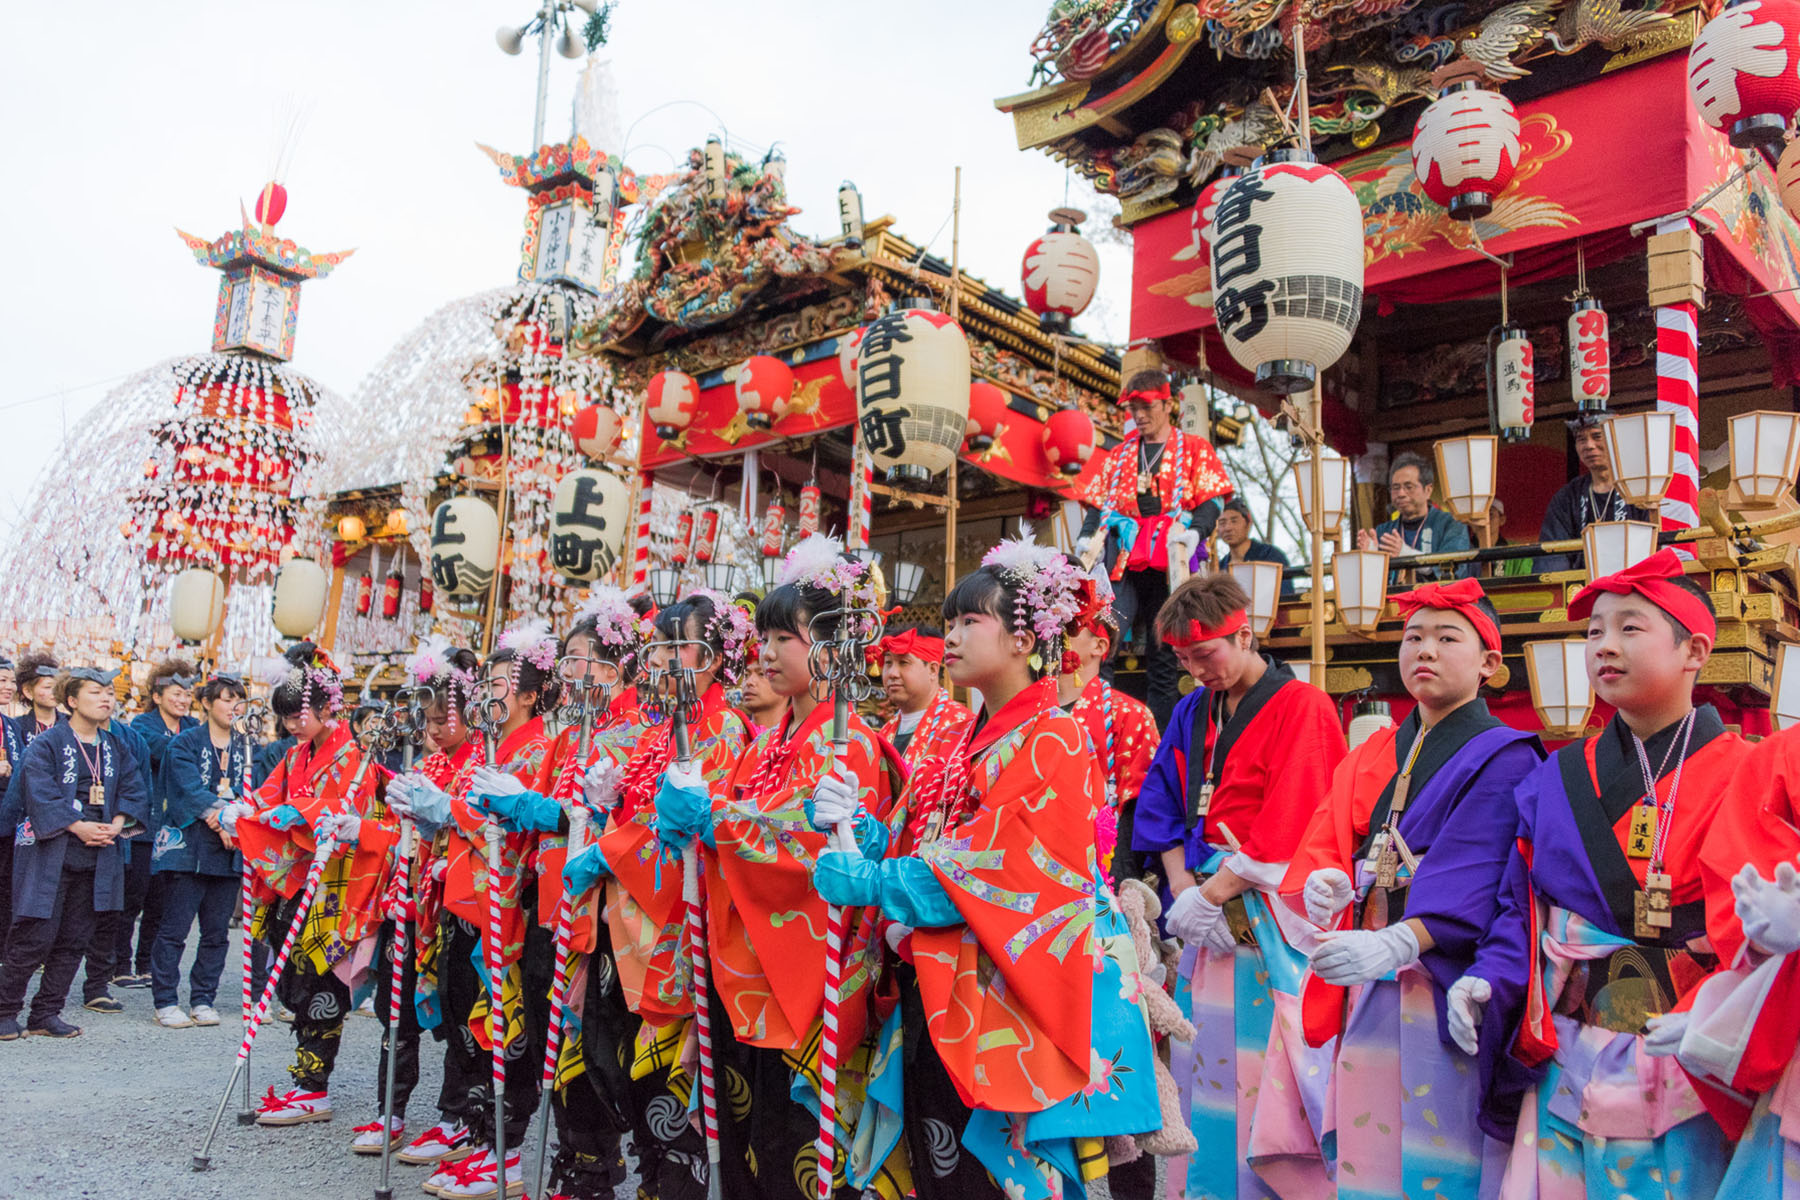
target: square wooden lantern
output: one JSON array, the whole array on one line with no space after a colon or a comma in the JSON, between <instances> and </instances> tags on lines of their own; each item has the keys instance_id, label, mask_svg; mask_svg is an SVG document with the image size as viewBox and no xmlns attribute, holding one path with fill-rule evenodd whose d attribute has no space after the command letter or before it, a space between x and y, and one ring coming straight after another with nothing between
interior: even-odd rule
<instances>
[{"instance_id":1,"label":"square wooden lantern","mask_svg":"<svg viewBox=\"0 0 1800 1200\"><path fill-rule=\"evenodd\" d=\"M1320 460L1322 503L1316 506L1312 494L1312 460L1308 458L1295 462L1293 469L1304 521L1309 530L1315 530L1325 537L1334 538L1339 534L1345 513L1349 474L1349 461L1339 456L1325 454Z\"/></svg>"},{"instance_id":2,"label":"square wooden lantern","mask_svg":"<svg viewBox=\"0 0 1800 1200\"><path fill-rule=\"evenodd\" d=\"M1585 640L1557 639L1525 643L1524 647L1532 702L1543 728L1544 738L1567 741L1582 737L1594 706L1594 695L1585 664Z\"/></svg>"},{"instance_id":3,"label":"square wooden lantern","mask_svg":"<svg viewBox=\"0 0 1800 1200\"><path fill-rule=\"evenodd\" d=\"M1603 426L1608 454L1617 485L1626 502L1636 507L1654 510L1659 507L1669 488L1674 472L1675 414L1665 411L1643 411L1612 416Z\"/></svg>"},{"instance_id":4,"label":"square wooden lantern","mask_svg":"<svg viewBox=\"0 0 1800 1200\"><path fill-rule=\"evenodd\" d=\"M1791 490L1800 461L1800 415L1792 412L1754 411L1732 417L1729 422L1729 457L1732 481L1736 489L1735 506L1741 509L1763 509L1773 507Z\"/></svg>"},{"instance_id":5,"label":"square wooden lantern","mask_svg":"<svg viewBox=\"0 0 1800 1200\"><path fill-rule=\"evenodd\" d=\"M1589 582L1622 571L1646 558L1657 549L1658 527L1646 521L1596 522L1584 528L1582 535Z\"/></svg>"},{"instance_id":6,"label":"square wooden lantern","mask_svg":"<svg viewBox=\"0 0 1800 1200\"><path fill-rule=\"evenodd\" d=\"M1440 440L1434 448L1439 486L1443 493L1445 505L1460 522L1484 522L1496 491L1498 438L1492 434Z\"/></svg>"},{"instance_id":7,"label":"square wooden lantern","mask_svg":"<svg viewBox=\"0 0 1800 1200\"><path fill-rule=\"evenodd\" d=\"M1230 563L1229 571L1243 588L1250 599L1249 614L1252 626L1258 637L1267 636L1274 626L1278 612L1283 567L1280 563L1256 561Z\"/></svg>"},{"instance_id":8,"label":"square wooden lantern","mask_svg":"<svg viewBox=\"0 0 1800 1200\"><path fill-rule=\"evenodd\" d=\"M1332 565L1338 614L1348 628L1359 633L1372 633L1379 623L1386 603L1389 572L1389 555L1379 551L1339 551L1333 556Z\"/></svg>"}]
</instances>

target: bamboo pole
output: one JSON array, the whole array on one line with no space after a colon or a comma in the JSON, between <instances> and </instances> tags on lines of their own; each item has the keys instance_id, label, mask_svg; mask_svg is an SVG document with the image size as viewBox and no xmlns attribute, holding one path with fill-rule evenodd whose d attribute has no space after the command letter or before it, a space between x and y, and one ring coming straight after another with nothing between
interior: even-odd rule
<instances>
[{"instance_id":1,"label":"bamboo pole","mask_svg":"<svg viewBox=\"0 0 1800 1200\"><path fill-rule=\"evenodd\" d=\"M1310 471L1312 503L1311 541L1312 547L1310 612L1311 632L1311 679L1323 685L1326 653L1323 548L1324 540L1322 532L1324 508L1322 454L1323 445L1321 388L1315 377L1312 393L1311 415L1307 435L1312 447Z\"/></svg>"},{"instance_id":2,"label":"bamboo pole","mask_svg":"<svg viewBox=\"0 0 1800 1200\"><path fill-rule=\"evenodd\" d=\"M958 493L958 458L954 455L947 472L945 567L944 589L946 598L954 584L956 576L956 504ZM962 167L955 167L955 177L952 222L953 226L950 303L950 314L953 320L960 321L960 216Z\"/></svg>"}]
</instances>

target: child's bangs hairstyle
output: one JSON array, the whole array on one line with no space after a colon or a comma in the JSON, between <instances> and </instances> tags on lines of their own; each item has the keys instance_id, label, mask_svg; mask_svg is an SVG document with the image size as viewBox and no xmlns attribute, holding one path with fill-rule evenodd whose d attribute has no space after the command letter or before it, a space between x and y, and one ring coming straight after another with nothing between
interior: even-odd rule
<instances>
[{"instance_id":1,"label":"child's bangs hairstyle","mask_svg":"<svg viewBox=\"0 0 1800 1200\"><path fill-rule=\"evenodd\" d=\"M947 622L969 615L986 615L997 618L1009 634L1029 632L1018 625L1016 614L1017 592L994 567L984 566L958 579L942 604L942 617Z\"/></svg>"},{"instance_id":2,"label":"child's bangs hairstyle","mask_svg":"<svg viewBox=\"0 0 1800 1200\"><path fill-rule=\"evenodd\" d=\"M205 680L196 693L196 698L202 706L210 705L220 699L227 697L238 700L248 699L247 687L239 680L215 676Z\"/></svg>"},{"instance_id":3,"label":"child's bangs hairstyle","mask_svg":"<svg viewBox=\"0 0 1800 1200\"><path fill-rule=\"evenodd\" d=\"M772 631L805 637L817 632L822 639L828 639L836 635L839 619L835 614L813 625L813 618L841 608L842 604L838 597L820 587L790 583L779 586L768 592L755 609L755 627L758 634L766 637Z\"/></svg>"},{"instance_id":4,"label":"child's bangs hairstyle","mask_svg":"<svg viewBox=\"0 0 1800 1200\"><path fill-rule=\"evenodd\" d=\"M713 651L713 665L719 679L727 683L735 682L743 673L746 653L750 644L751 618L742 608L725 599L721 593L700 589L675 604L661 610L654 621L658 639L668 641L700 641Z\"/></svg>"},{"instance_id":5,"label":"child's bangs hairstyle","mask_svg":"<svg viewBox=\"0 0 1800 1200\"><path fill-rule=\"evenodd\" d=\"M488 674L503 673L509 676L515 695L535 695L529 714L535 716L551 711L555 706L560 690L560 681L553 669L540 666L521 655L517 649L503 648L491 654L484 665Z\"/></svg>"}]
</instances>

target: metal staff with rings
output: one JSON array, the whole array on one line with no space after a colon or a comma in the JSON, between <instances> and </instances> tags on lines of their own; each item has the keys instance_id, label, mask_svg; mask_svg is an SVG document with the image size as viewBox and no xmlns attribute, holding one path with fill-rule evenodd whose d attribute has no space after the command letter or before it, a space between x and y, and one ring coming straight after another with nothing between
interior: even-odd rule
<instances>
[{"instance_id":1,"label":"metal staff with rings","mask_svg":"<svg viewBox=\"0 0 1800 1200\"><path fill-rule=\"evenodd\" d=\"M253 988L255 940L251 934L255 909L253 868L246 858L241 867L240 893L241 909L240 927L243 939L243 951L241 977L241 1011L244 1028L248 1032L255 1000ZM231 739L243 738L245 743L244 766L238 798L249 803L253 790L254 748L261 744L269 711L261 701L247 703L233 723ZM243 1073L243 1106L236 1115L239 1126L254 1125L257 1114L254 1107L252 1080L247 1055Z\"/></svg>"},{"instance_id":2,"label":"metal staff with rings","mask_svg":"<svg viewBox=\"0 0 1800 1200\"><path fill-rule=\"evenodd\" d=\"M849 719L851 706L873 698L882 689L868 674L866 652L880 641L884 624L879 608L848 605L813 615L808 621L808 663L814 699L832 702L832 774L842 785L856 787L849 760ZM848 912L842 905L827 905L825 993L822 1015L820 1062L820 1123L818 1143L818 1177L821 1200L828 1200L833 1191L836 1142L836 1078L844 1050L839 1041L839 1016ZM851 820L840 821L828 836L830 849L855 851L857 847ZM836 624L831 637L822 636Z\"/></svg>"},{"instance_id":3,"label":"metal staff with rings","mask_svg":"<svg viewBox=\"0 0 1800 1200\"><path fill-rule=\"evenodd\" d=\"M418 836L412 820L402 817L395 864L397 897L390 948L391 960L388 1019L384 1037L386 1060L381 1123L383 1133L379 1182L374 1192L375 1200L392 1200L391 1167L394 1139L392 1131L397 1086L398 1040L401 1023L401 1004L411 1003L411 998L402 996L405 963L413 942L409 932L415 916L412 871ZM400 745L403 757L403 773L410 773L414 767L416 745L423 739L427 715L436 698L430 686L418 685L396 691L392 706L387 713L387 743Z\"/></svg>"},{"instance_id":4,"label":"metal staff with rings","mask_svg":"<svg viewBox=\"0 0 1800 1200\"><path fill-rule=\"evenodd\" d=\"M339 847L334 833L318 839L298 901L295 914L272 963L263 990L243 1035L230 1078L206 1133L192 1160L193 1171L204 1171L210 1168L210 1149L230 1099L247 1064L252 1046L273 1002L281 976L310 914L327 864ZM375 720L365 724L354 737L363 754L344 795L347 803L359 792L375 757L385 730L385 721Z\"/></svg>"},{"instance_id":5,"label":"metal staff with rings","mask_svg":"<svg viewBox=\"0 0 1800 1200\"><path fill-rule=\"evenodd\" d=\"M498 819L490 815L484 823L485 854L487 867L488 924L486 954L490 1003L489 1028L491 1047L497 1197L506 1195L505 1084L507 1025L504 1003L504 953L502 925L503 829ZM508 712L505 694L496 692L497 686L511 687L508 676L491 674L482 679L479 695L468 703L464 719L482 735L485 766L497 770L497 743Z\"/></svg>"}]
</instances>

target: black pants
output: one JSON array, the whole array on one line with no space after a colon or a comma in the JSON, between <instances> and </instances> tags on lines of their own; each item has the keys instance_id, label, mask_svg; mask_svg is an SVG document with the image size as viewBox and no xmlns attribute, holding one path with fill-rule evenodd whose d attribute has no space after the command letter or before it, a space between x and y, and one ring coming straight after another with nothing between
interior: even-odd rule
<instances>
[{"instance_id":1,"label":"black pants","mask_svg":"<svg viewBox=\"0 0 1800 1200\"><path fill-rule=\"evenodd\" d=\"M130 845L130 859L126 867L124 904L116 927L113 958L118 973L150 974L153 947L165 904L166 879L151 872L152 845L145 839L139 839Z\"/></svg>"},{"instance_id":2,"label":"black pants","mask_svg":"<svg viewBox=\"0 0 1800 1200\"><path fill-rule=\"evenodd\" d=\"M158 1008L179 1005L180 965L187 937L197 918L201 935L189 977L189 1006L214 1005L231 940L229 922L238 901L239 881L237 876L202 875L196 872L167 872L157 875L165 902L150 955L153 1004Z\"/></svg>"},{"instance_id":3,"label":"black pants","mask_svg":"<svg viewBox=\"0 0 1800 1200\"><path fill-rule=\"evenodd\" d=\"M12 829L0 829L0 964L6 960L12 924L12 893L11 889L14 833ZM0 792L4 792L4 786L0 786Z\"/></svg>"},{"instance_id":4,"label":"black pants","mask_svg":"<svg viewBox=\"0 0 1800 1200\"><path fill-rule=\"evenodd\" d=\"M638 1019L625 1005L604 927L599 928L600 945L581 965L587 979L579 1025L565 1031L565 1038L579 1038L582 1073L552 1091L551 1102L559 1146L551 1178L559 1193L577 1200L609 1199L626 1176L622 1147L623 1134L633 1131L630 1102L633 1090L629 1071Z\"/></svg>"},{"instance_id":5,"label":"black pants","mask_svg":"<svg viewBox=\"0 0 1800 1200\"><path fill-rule=\"evenodd\" d=\"M1179 688L1181 669L1172 649L1154 634L1155 617L1169 595L1167 573L1161 570L1127 570L1115 585L1114 611L1119 615L1122 636L1142 625L1141 647L1147 680L1146 703L1155 718L1160 732L1165 729L1180 695Z\"/></svg>"},{"instance_id":6,"label":"black pants","mask_svg":"<svg viewBox=\"0 0 1800 1200\"><path fill-rule=\"evenodd\" d=\"M1002 1190L980 1161L962 1146L961 1140L972 1111L963 1102L931 1039L916 975L910 966L900 963L895 967L901 998L904 1045L904 1096L906 1117L903 1128L918 1200L961 1200L984 1197L1002 1198Z\"/></svg>"},{"instance_id":7,"label":"black pants","mask_svg":"<svg viewBox=\"0 0 1800 1200\"><path fill-rule=\"evenodd\" d=\"M31 1004L28 1027L37 1027L60 1015L73 979L92 937L96 914L94 906L95 871L91 866L80 869L64 869L49 918L20 917L15 920L10 937L8 958L0 972L0 1017L15 1018L24 1006L26 988L38 966L45 972Z\"/></svg>"},{"instance_id":8,"label":"black pants","mask_svg":"<svg viewBox=\"0 0 1800 1200\"><path fill-rule=\"evenodd\" d=\"M382 1042L376 1082L376 1097L378 1108L386 1103L386 1082L391 1042L396 1042L394 1116L403 1118L419 1076L419 1052L421 1033L413 1000L416 987L416 950L413 927L408 922L406 952L403 957L397 1028L391 1015L395 1006L393 983L394 922L388 921L381 928L375 964L380 974L375 999L376 1014L386 1032Z\"/></svg>"},{"instance_id":9,"label":"black pants","mask_svg":"<svg viewBox=\"0 0 1800 1200\"><path fill-rule=\"evenodd\" d=\"M474 1144L493 1146L494 1124L491 1051L481 1048L467 1022L486 986L473 969L471 955L481 953L481 935L473 925L451 916L447 923L440 976L443 1016L449 1041L445 1067L445 1091L449 1092L453 1071L462 1095L453 1111L469 1129ZM509 1153L520 1146L537 1105L547 1028L551 949L550 935L528 915L523 953L524 1035L509 1042L505 1049L505 1134Z\"/></svg>"}]
</instances>

